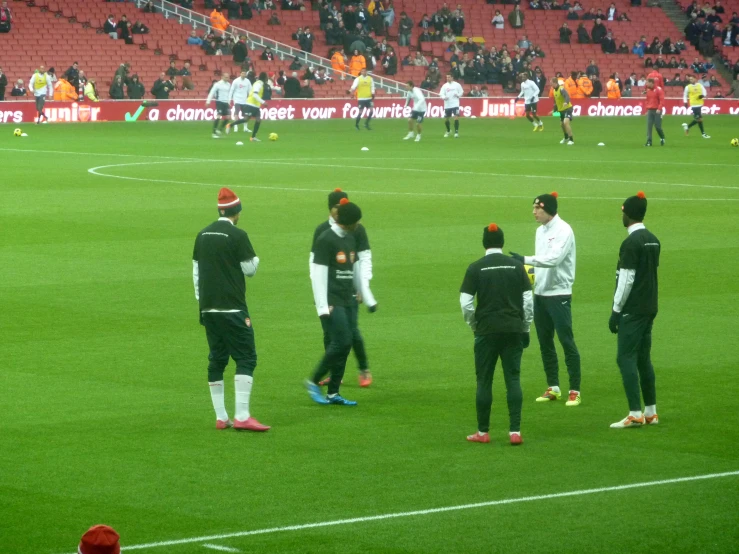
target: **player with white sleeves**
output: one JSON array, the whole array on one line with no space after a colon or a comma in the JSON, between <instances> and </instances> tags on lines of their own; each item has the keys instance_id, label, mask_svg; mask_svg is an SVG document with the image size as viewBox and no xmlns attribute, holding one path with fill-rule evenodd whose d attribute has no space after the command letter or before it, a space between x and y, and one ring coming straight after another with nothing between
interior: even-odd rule
<instances>
[{"instance_id":1,"label":"player with white sleeves","mask_svg":"<svg viewBox=\"0 0 739 554\"><path fill-rule=\"evenodd\" d=\"M452 74L447 74L446 79L447 82L443 85L440 91L440 97L444 100L446 132L443 138L447 138L451 135L450 119L453 115L454 119L454 138L458 138L459 122L459 115L460 99L464 93L462 86L454 80Z\"/></svg>"}]
</instances>

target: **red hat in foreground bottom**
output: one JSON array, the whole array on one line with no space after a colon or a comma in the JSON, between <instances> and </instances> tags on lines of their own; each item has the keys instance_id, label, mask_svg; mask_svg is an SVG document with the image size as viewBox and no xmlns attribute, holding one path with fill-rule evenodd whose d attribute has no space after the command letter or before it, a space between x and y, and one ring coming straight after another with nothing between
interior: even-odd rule
<instances>
[{"instance_id":1,"label":"red hat in foreground bottom","mask_svg":"<svg viewBox=\"0 0 739 554\"><path fill-rule=\"evenodd\" d=\"M95 525L88 530L82 537L78 550L78 554L120 554L119 534L109 526L103 525Z\"/></svg>"}]
</instances>

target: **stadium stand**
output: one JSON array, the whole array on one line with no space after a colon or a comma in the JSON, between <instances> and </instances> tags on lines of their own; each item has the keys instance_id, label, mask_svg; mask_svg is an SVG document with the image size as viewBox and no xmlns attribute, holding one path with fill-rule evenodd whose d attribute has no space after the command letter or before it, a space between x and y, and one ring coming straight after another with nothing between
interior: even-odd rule
<instances>
[{"instance_id":1,"label":"stadium stand","mask_svg":"<svg viewBox=\"0 0 739 554\"><path fill-rule=\"evenodd\" d=\"M10 1L14 19L11 33L0 34L4 46L0 64L11 83L20 78L27 82L35 66L55 67L59 76L75 60L88 77L96 79L100 98L106 98L114 73L121 63L130 61L132 74L137 73L145 86L148 98L152 84L174 59L179 69L185 60L190 60L194 90L176 90L170 98L201 98L221 71L237 72L240 68L229 55L211 56L198 46L186 44L193 28L201 35L210 30L203 26L183 24L175 18L166 18L160 13L144 13L134 2L107 2L93 0L37 1ZM513 4L490 5L481 0L466 0L461 6L465 16L464 30L457 38L460 48L470 38L488 51L492 46L499 50L506 44L513 58L515 45L525 36L531 44L540 47L545 56L535 58L530 66L540 66L547 77L573 70L584 71L591 59L595 59L604 85L609 74L618 72L622 80L634 72L639 76L652 70L644 68L644 60L630 51L634 43L645 36L648 44L656 37L676 42L684 34L659 7L633 6L629 0L617 0L614 4L618 15L625 13L631 21L602 21L618 45L625 41L629 54L604 54L599 44L578 44L575 28L581 22L589 32L594 22L567 20L567 11L531 8L527 1L520 5L524 20L521 28L513 29L508 20ZM442 7L443 2L432 0L403 0L394 5L395 20L385 37L398 56L398 72L392 77L400 81L412 80L419 85L424 79L427 68L401 65L400 60L419 49L427 59L438 58L442 74L448 70L452 54L449 42L418 42L421 30L417 25L425 13L431 16ZM253 9L251 19L230 19L232 25L299 49L298 40L292 37L298 28L309 26L314 34L312 53L328 59L331 49L321 28L317 3L312 10L309 4L304 11L276 8L281 25L269 25L271 11ZM101 30L109 13L118 21L125 14L131 22L139 21L149 28L149 34L133 35L131 44L112 39ZM261 52L249 50L256 71L276 72L287 69L292 59L259 60ZM345 97L347 83L337 79L332 83L312 85L317 97ZM410 45L401 47L398 41L398 23L402 12L407 12L414 24ZM570 44L560 44L559 29L566 20L574 30ZM731 12L739 10L739 0L729 0L722 15L724 26L731 18ZM717 36L715 46L728 60L736 56L736 47L724 46ZM207 18L213 11L204 0L194 0L193 9ZM504 29L497 29L490 23L495 10L500 10L504 18ZM609 4L591 5L590 0L583 0L580 17L596 6L606 12ZM490 96L504 95L503 84L487 82ZM688 43L688 49L680 55L690 62L700 53ZM667 80L677 72L685 74L691 71L664 68L659 70ZM39 27L55 31L38 33ZM380 66L374 73L385 74ZM297 74L302 78L304 67ZM466 83L466 92L473 85ZM719 78L722 88L727 84Z\"/></svg>"}]
</instances>

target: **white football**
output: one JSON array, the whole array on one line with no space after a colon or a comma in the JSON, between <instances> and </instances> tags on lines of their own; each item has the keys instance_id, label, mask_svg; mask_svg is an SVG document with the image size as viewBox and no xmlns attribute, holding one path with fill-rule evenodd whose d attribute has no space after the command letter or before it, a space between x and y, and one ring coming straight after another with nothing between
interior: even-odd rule
<instances>
[{"instance_id":1,"label":"white football","mask_svg":"<svg viewBox=\"0 0 739 554\"><path fill-rule=\"evenodd\" d=\"M236 142L236 146L243 146L243 142L239 141L240 142Z\"/></svg>"}]
</instances>

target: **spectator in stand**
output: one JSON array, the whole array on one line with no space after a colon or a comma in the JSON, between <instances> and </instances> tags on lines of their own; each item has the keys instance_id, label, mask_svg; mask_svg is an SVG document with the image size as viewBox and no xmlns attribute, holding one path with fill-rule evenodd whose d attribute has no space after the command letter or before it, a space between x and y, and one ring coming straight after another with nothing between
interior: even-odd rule
<instances>
[{"instance_id":1,"label":"spectator in stand","mask_svg":"<svg viewBox=\"0 0 739 554\"><path fill-rule=\"evenodd\" d=\"M636 73L632 73L624 82L624 86L629 85L633 86L632 87L637 85L637 78Z\"/></svg>"},{"instance_id":2,"label":"spectator in stand","mask_svg":"<svg viewBox=\"0 0 739 554\"><path fill-rule=\"evenodd\" d=\"M495 10L495 13L491 21L491 23L495 29L501 30L504 29L504 23L505 21L500 11L501 10Z\"/></svg>"},{"instance_id":3,"label":"spectator in stand","mask_svg":"<svg viewBox=\"0 0 739 554\"><path fill-rule=\"evenodd\" d=\"M646 75L644 74L642 74L639 78L637 82L637 86L640 87L644 87L646 83Z\"/></svg>"},{"instance_id":4,"label":"spectator in stand","mask_svg":"<svg viewBox=\"0 0 739 554\"><path fill-rule=\"evenodd\" d=\"M148 34L150 31L148 27L139 21L137 20L134 24L131 30L133 34Z\"/></svg>"},{"instance_id":5,"label":"spectator in stand","mask_svg":"<svg viewBox=\"0 0 739 554\"><path fill-rule=\"evenodd\" d=\"M617 20L620 21L624 21L629 22L631 21L627 14L624 12L619 15Z\"/></svg>"},{"instance_id":6,"label":"spectator in stand","mask_svg":"<svg viewBox=\"0 0 739 554\"><path fill-rule=\"evenodd\" d=\"M702 30L701 22L700 24L695 13L691 14L691 19L684 29L685 37L692 46L698 48L699 43Z\"/></svg>"},{"instance_id":7,"label":"spectator in stand","mask_svg":"<svg viewBox=\"0 0 739 554\"><path fill-rule=\"evenodd\" d=\"M305 71L302 77L302 80L315 80L315 74L312 66L308 66L310 67L306 67Z\"/></svg>"},{"instance_id":8,"label":"spectator in stand","mask_svg":"<svg viewBox=\"0 0 739 554\"><path fill-rule=\"evenodd\" d=\"M609 79L606 85L607 98L609 99L616 100L621 98L621 91L617 81L616 80L616 74L611 74Z\"/></svg>"},{"instance_id":9,"label":"spectator in stand","mask_svg":"<svg viewBox=\"0 0 739 554\"><path fill-rule=\"evenodd\" d=\"M198 33L194 30L192 30L187 40L187 44L189 45L202 46L203 44L203 39L196 34Z\"/></svg>"},{"instance_id":10,"label":"spectator in stand","mask_svg":"<svg viewBox=\"0 0 739 554\"><path fill-rule=\"evenodd\" d=\"M273 26L277 26L281 25L281 23L279 19L276 11L272 11L269 20L267 21L267 25Z\"/></svg>"},{"instance_id":11,"label":"spectator in stand","mask_svg":"<svg viewBox=\"0 0 739 554\"><path fill-rule=\"evenodd\" d=\"M618 48L616 53L621 54L629 54L629 48L626 42L622 41Z\"/></svg>"},{"instance_id":12,"label":"spectator in stand","mask_svg":"<svg viewBox=\"0 0 739 554\"><path fill-rule=\"evenodd\" d=\"M597 75L591 75L592 87L592 91L590 95L591 98L600 98L602 94L603 90L602 83Z\"/></svg>"},{"instance_id":13,"label":"spectator in stand","mask_svg":"<svg viewBox=\"0 0 739 554\"><path fill-rule=\"evenodd\" d=\"M185 61L183 68L176 75L182 77L182 84L181 88L184 90L194 90L195 87L190 69L191 65L189 61Z\"/></svg>"},{"instance_id":14,"label":"spectator in stand","mask_svg":"<svg viewBox=\"0 0 739 554\"><path fill-rule=\"evenodd\" d=\"M151 93L155 98L160 100L169 99L170 92L176 89L173 78L169 78L163 71L154 83L151 90Z\"/></svg>"},{"instance_id":15,"label":"spectator in stand","mask_svg":"<svg viewBox=\"0 0 739 554\"><path fill-rule=\"evenodd\" d=\"M7 1L3 1L0 7L0 33L8 33L11 31L12 27L13 18L11 9L8 6Z\"/></svg>"},{"instance_id":16,"label":"spectator in stand","mask_svg":"<svg viewBox=\"0 0 739 554\"><path fill-rule=\"evenodd\" d=\"M575 9L571 7L568 11L566 18L568 20L580 20L579 16L575 10Z\"/></svg>"},{"instance_id":17,"label":"spectator in stand","mask_svg":"<svg viewBox=\"0 0 739 554\"><path fill-rule=\"evenodd\" d=\"M211 27L218 32L223 35L227 29L231 25L227 18L223 15L220 7L216 7L210 14L210 19Z\"/></svg>"},{"instance_id":18,"label":"spectator in stand","mask_svg":"<svg viewBox=\"0 0 739 554\"><path fill-rule=\"evenodd\" d=\"M121 76L116 76L111 84L109 91L110 98L114 100L121 100L125 98L124 91L124 87L123 82Z\"/></svg>"},{"instance_id":19,"label":"spectator in stand","mask_svg":"<svg viewBox=\"0 0 739 554\"><path fill-rule=\"evenodd\" d=\"M96 87L96 82L94 79L90 79L85 85L84 90L84 96L89 100L93 102L99 102L99 96Z\"/></svg>"},{"instance_id":20,"label":"spectator in stand","mask_svg":"<svg viewBox=\"0 0 739 554\"><path fill-rule=\"evenodd\" d=\"M173 77L178 75L179 71L176 67L176 62L171 60L168 68L165 72L168 76Z\"/></svg>"},{"instance_id":21,"label":"spectator in stand","mask_svg":"<svg viewBox=\"0 0 739 554\"><path fill-rule=\"evenodd\" d=\"M529 7L533 10L539 10L543 9L539 0L530 0L529 5Z\"/></svg>"},{"instance_id":22,"label":"spectator in stand","mask_svg":"<svg viewBox=\"0 0 739 554\"><path fill-rule=\"evenodd\" d=\"M717 75L712 75L709 80L709 85L707 86L711 87L716 88L721 86L721 84L718 80L716 76Z\"/></svg>"},{"instance_id":23,"label":"spectator in stand","mask_svg":"<svg viewBox=\"0 0 739 554\"><path fill-rule=\"evenodd\" d=\"M420 51L416 51L415 55L413 59L413 65L419 67L424 67L429 65L428 61L423 55Z\"/></svg>"},{"instance_id":24,"label":"spectator in stand","mask_svg":"<svg viewBox=\"0 0 739 554\"><path fill-rule=\"evenodd\" d=\"M0 101L4 101L5 100L5 96L6 90L8 83L7 77L4 73L1 67L0 70Z\"/></svg>"},{"instance_id":25,"label":"spectator in stand","mask_svg":"<svg viewBox=\"0 0 739 554\"><path fill-rule=\"evenodd\" d=\"M653 61L651 57L647 57L644 62L644 67L647 68L652 68L654 64L653 65Z\"/></svg>"},{"instance_id":26,"label":"spectator in stand","mask_svg":"<svg viewBox=\"0 0 739 554\"><path fill-rule=\"evenodd\" d=\"M533 75L532 80L536 83L539 88L539 90L543 92L545 88L547 81L546 77L540 67L536 65Z\"/></svg>"},{"instance_id":27,"label":"spectator in stand","mask_svg":"<svg viewBox=\"0 0 739 554\"><path fill-rule=\"evenodd\" d=\"M76 61L65 71L64 76L68 82L70 82L76 89L79 85L79 65Z\"/></svg>"},{"instance_id":28,"label":"spectator in stand","mask_svg":"<svg viewBox=\"0 0 739 554\"><path fill-rule=\"evenodd\" d=\"M708 88L712 85L710 85L710 81L707 74L704 74L700 79L696 81L704 87L704 88Z\"/></svg>"},{"instance_id":29,"label":"spectator in stand","mask_svg":"<svg viewBox=\"0 0 739 554\"><path fill-rule=\"evenodd\" d=\"M388 29L394 25L395 15L394 5L392 0L389 0L380 6L380 13L384 20L386 28Z\"/></svg>"},{"instance_id":30,"label":"spectator in stand","mask_svg":"<svg viewBox=\"0 0 739 554\"><path fill-rule=\"evenodd\" d=\"M513 11L509 12L508 19L510 26L515 29L522 28L524 25L524 15L517 3L514 7Z\"/></svg>"},{"instance_id":31,"label":"spectator in stand","mask_svg":"<svg viewBox=\"0 0 739 554\"><path fill-rule=\"evenodd\" d=\"M304 80L299 92L299 98L310 99L316 97L313 89L310 85L310 81Z\"/></svg>"},{"instance_id":32,"label":"spectator in stand","mask_svg":"<svg viewBox=\"0 0 739 554\"><path fill-rule=\"evenodd\" d=\"M645 51L642 45L639 41L635 41L631 51L631 53L639 56L639 58L643 58L644 57Z\"/></svg>"},{"instance_id":33,"label":"spectator in stand","mask_svg":"<svg viewBox=\"0 0 739 554\"><path fill-rule=\"evenodd\" d=\"M127 93L128 98L133 100L142 99L145 93L144 85L140 82L138 74L134 74L131 78L126 87Z\"/></svg>"},{"instance_id":34,"label":"spectator in stand","mask_svg":"<svg viewBox=\"0 0 739 554\"><path fill-rule=\"evenodd\" d=\"M314 36L313 36L309 27L306 27L303 32L298 39L299 46L303 51L308 53L312 53L313 47Z\"/></svg>"},{"instance_id":35,"label":"spectator in stand","mask_svg":"<svg viewBox=\"0 0 739 554\"><path fill-rule=\"evenodd\" d=\"M411 42L411 36L414 26L413 22L407 14L406 12L401 12L401 17L399 21L399 26L398 30L399 36L399 46L409 46Z\"/></svg>"},{"instance_id":36,"label":"spectator in stand","mask_svg":"<svg viewBox=\"0 0 739 554\"><path fill-rule=\"evenodd\" d=\"M603 40L606 36L608 32L605 26L600 19L596 19L594 24L591 30L591 39L594 44L601 44Z\"/></svg>"},{"instance_id":37,"label":"spectator in stand","mask_svg":"<svg viewBox=\"0 0 739 554\"><path fill-rule=\"evenodd\" d=\"M187 9L192 10L193 8L193 0L179 0L180 5L184 8Z\"/></svg>"},{"instance_id":38,"label":"spectator in stand","mask_svg":"<svg viewBox=\"0 0 739 554\"><path fill-rule=\"evenodd\" d=\"M658 87L663 88L664 88L665 83L663 78L659 71L655 69L654 69L648 74L647 75L647 79L652 79Z\"/></svg>"},{"instance_id":39,"label":"spectator in stand","mask_svg":"<svg viewBox=\"0 0 739 554\"><path fill-rule=\"evenodd\" d=\"M260 57L261 60L266 61L273 61L274 59L274 54L271 48L272 47L267 46L263 51Z\"/></svg>"},{"instance_id":40,"label":"spectator in stand","mask_svg":"<svg viewBox=\"0 0 739 554\"><path fill-rule=\"evenodd\" d=\"M324 68L320 67L315 70L314 79L317 85L321 85L327 82L333 82L333 79L329 76Z\"/></svg>"},{"instance_id":41,"label":"spectator in stand","mask_svg":"<svg viewBox=\"0 0 739 554\"><path fill-rule=\"evenodd\" d=\"M127 41L130 40L130 32L129 23L127 19L127 16L123 15L116 25L116 30L118 37Z\"/></svg>"},{"instance_id":42,"label":"spectator in stand","mask_svg":"<svg viewBox=\"0 0 739 554\"><path fill-rule=\"evenodd\" d=\"M298 70L302 69L302 64L298 56L295 56L289 67L290 70Z\"/></svg>"},{"instance_id":43,"label":"spectator in stand","mask_svg":"<svg viewBox=\"0 0 739 554\"><path fill-rule=\"evenodd\" d=\"M468 37L467 41L464 45L462 51L463 49L463 52L472 54L476 55L478 53L479 47L473 40L472 37Z\"/></svg>"},{"instance_id":44,"label":"spectator in stand","mask_svg":"<svg viewBox=\"0 0 739 554\"><path fill-rule=\"evenodd\" d=\"M23 97L27 96L27 90L24 83L22 79L18 79L11 91L11 97Z\"/></svg>"},{"instance_id":45,"label":"spectator in stand","mask_svg":"<svg viewBox=\"0 0 739 554\"><path fill-rule=\"evenodd\" d=\"M130 63L121 63L115 72L114 77L121 76L123 83L127 82L130 71Z\"/></svg>"},{"instance_id":46,"label":"spectator in stand","mask_svg":"<svg viewBox=\"0 0 739 554\"><path fill-rule=\"evenodd\" d=\"M675 73L674 77L673 78L666 81L664 85L672 87L673 86L677 87L684 86L683 80L681 75L679 73Z\"/></svg>"},{"instance_id":47,"label":"spectator in stand","mask_svg":"<svg viewBox=\"0 0 739 554\"><path fill-rule=\"evenodd\" d=\"M458 36L462 36L464 31L465 25L465 20L462 11L458 9L453 12L451 19L450 17L449 25L453 32Z\"/></svg>"},{"instance_id":48,"label":"spectator in stand","mask_svg":"<svg viewBox=\"0 0 739 554\"><path fill-rule=\"evenodd\" d=\"M108 34L112 39L118 39L117 24L113 15L111 13L103 26L104 32Z\"/></svg>"},{"instance_id":49,"label":"spectator in stand","mask_svg":"<svg viewBox=\"0 0 739 554\"><path fill-rule=\"evenodd\" d=\"M662 55L658 55L654 62L654 67L660 69L665 68L667 67L667 63Z\"/></svg>"},{"instance_id":50,"label":"spectator in stand","mask_svg":"<svg viewBox=\"0 0 739 554\"><path fill-rule=\"evenodd\" d=\"M151 1L148 1L141 10L145 13L157 13L156 10Z\"/></svg>"},{"instance_id":51,"label":"spectator in stand","mask_svg":"<svg viewBox=\"0 0 739 554\"><path fill-rule=\"evenodd\" d=\"M390 47L386 52L381 62L385 70L385 74L389 76L393 76L397 73L398 65L397 56L395 55L395 51Z\"/></svg>"},{"instance_id":52,"label":"spectator in stand","mask_svg":"<svg viewBox=\"0 0 739 554\"><path fill-rule=\"evenodd\" d=\"M300 94L301 87L297 72L293 72L290 77L285 80L284 89L284 98L298 98Z\"/></svg>"},{"instance_id":53,"label":"spectator in stand","mask_svg":"<svg viewBox=\"0 0 739 554\"><path fill-rule=\"evenodd\" d=\"M579 23L577 30L578 44L588 44L591 42L589 34L587 30L584 26L584 23Z\"/></svg>"},{"instance_id":54,"label":"spectator in stand","mask_svg":"<svg viewBox=\"0 0 739 554\"><path fill-rule=\"evenodd\" d=\"M611 3L606 13L606 19L609 21L615 21L617 18L617 11L615 3Z\"/></svg>"},{"instance_id":55,"label":"spectator in stand","mask_svg":"<svg viewBox=\"0 0 739 554\"><path fill-rule=\"evenodd\" d=\"M653 41L651 43L646 50L647 53L657 55L662 53L662 43L658 37L654 37Z\"/></svg>"},{"instance_id":56,"label":"spectator in stand","mask_svg":"<svg viewBox=\"0 0 739 554\"><path fill-rule=\"evenodd\" d=\"M693 64L691 66L692 71L697 74L703 73L707 70L706 65L705 63L700 61L698 57L697 56L694 60Z\"/></svg>"},{"instance_id":57,"label":"spectator in stand","mask_svg":"<svg viewBox=\"0 0 739 554\"><path fill-rule=\"evenodd\" d=\"M342 73L340 77L341 80L345 79L343 74L347 70L344 55L340 49L336 49L332 55L330 59L332 67L334 71Z\"/></svg>"},{"instance_id":58,"label":"spectator in stand","mask_svg":"<svg viewBox=\"0 0 739 554\"><path fill-rule=\"evenodd\" d=\"M595 8L590 8L589 12L584 15L581 19L584 20L592 20L594 21L597 17Z\"/></svg>"},{"instance_id":59,"label":"spectator in stand","mask_svg":"<svg viewBox=\"0 0 739 554\"><path fill-rule=\"evenodd\" d=\"M564 22L559 30L559 40L560 44L570 44L570 38L573 32L569 28L568 23Z\"/></svg>"},{"instance_id":60,"label":"spectator in stand","mask_svg":"<svg viewBox=\"0 0 739 554\"><path fill-rule=\"evenodd\" d=\"M231 49L233 62L240 65L247 61L248 57L248 49L246 41L246 36L243 35L239 37L239 41L235 43Z\"/></svg>"},{"instance_id":61,"label":"spectator in stand","mask_svg":"<svg viewBox=\"0 0 739 554\"><path fill-rule=\"evenodd\" d=\"M432 40L432 38L428 28L424 28L426 29L423 29L419 36L418 41L419 43L428 42L430 43Z\"/></svg>"}]
</instances>

